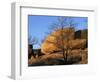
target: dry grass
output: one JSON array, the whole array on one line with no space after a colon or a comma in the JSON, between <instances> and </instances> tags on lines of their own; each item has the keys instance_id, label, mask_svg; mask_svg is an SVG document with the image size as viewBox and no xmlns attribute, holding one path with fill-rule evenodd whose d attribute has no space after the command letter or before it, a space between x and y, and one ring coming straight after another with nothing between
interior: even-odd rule
<instances>
[{"instance_id":1,"label":"dry grass","mask_svg":"<svg viewBox=\"0 0 100 82\"><path fill-rule=\"evenodd\" d=\"M58 64L59 62L58 63L53 61L49 61L49 59L56 59L54 60L59 59L63 59L63 55L60 53L51 53L53 54L48 54L41 56L37 58L35 58L32 56L30 60L28 62L29 65L35 64L41 62L42 62L49 65L52 64ZM74 57L81 57L82 60L77 63L78 64L87 64L88 62L88 58L87 49L82 50L78 49L70 51L70 54L69 52L68 56L73 58Z\"/></svg>"}]
</instances>

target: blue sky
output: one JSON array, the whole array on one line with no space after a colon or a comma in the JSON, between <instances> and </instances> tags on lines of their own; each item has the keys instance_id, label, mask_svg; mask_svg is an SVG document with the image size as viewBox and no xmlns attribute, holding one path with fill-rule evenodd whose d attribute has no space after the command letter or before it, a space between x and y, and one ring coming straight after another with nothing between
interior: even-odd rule
<instances>
[{"instance_id":1,"label":"blue sky","mask_svg":"<svg viewBox=\"0 0 100 82\"><path fill-rule=\"evenodd\" d=\"M42 39L46 36L46 32L50 31L49 30L49 28L52 24L57 22L59 16L48 16L34 15L29 15L28 18L28 36L32 35L30 36L35 37L38 39L39 44L34 45L33 48L38 48L40 47L39 43L40 44ZM88 19L87 17L71 17L77 25L76 26L75 28L78 30L82 29L86 29L88 25L88 21L87 23Z\"/></svg>"}]
</instances>

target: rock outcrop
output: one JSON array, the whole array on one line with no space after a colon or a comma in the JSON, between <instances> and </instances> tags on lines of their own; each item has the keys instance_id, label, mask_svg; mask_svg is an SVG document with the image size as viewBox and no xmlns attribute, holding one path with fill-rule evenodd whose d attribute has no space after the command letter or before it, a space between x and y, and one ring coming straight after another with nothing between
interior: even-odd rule
<instances>
[{"instance_id":1,"label":"rock outcrop","mask_svg":"<svg viewBox=\"0 0 100 82\"><path fill-rule=\"evenodd\" d=\"M67 34L64 35L67 35L63 38L66 38L65 40L62 41L64 41L64 45L65 45L72 49L83 49L87 48L87 30L84 30L76 31L72 28L64 28L63 31L63 33L69 33L68 34L68 37ZM61 32L61 29L58 30L53 32L49 35L48 36L44 41L41 46L41 51L46 54L48 54L50 52L59 50L59 48L55 46L57 45L61 45L56 42L56 38L60 38L62 30ZM67 36L68 38L69 36L68 40L67 42Z\"/></svg>"}]
</instances>

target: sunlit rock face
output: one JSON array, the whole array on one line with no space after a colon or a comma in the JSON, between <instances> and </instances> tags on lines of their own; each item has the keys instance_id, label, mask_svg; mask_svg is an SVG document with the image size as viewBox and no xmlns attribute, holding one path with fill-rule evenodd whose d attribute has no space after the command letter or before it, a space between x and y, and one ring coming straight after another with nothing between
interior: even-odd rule
<instances>
[{"instance_id":1,"label":"sunlit rock face","mask_svg":"<svg viewBox=\"0 0 100 82\"><path fill-rule=\"evenodd\" d=\"M53 51L59 50L59 48L57 47L57 45L61 45L62 35L64 36L63 42L64 41L64 44L67 42L67 37L69 40L73 40L74 39L74 32L76 31L73 28L64 28L63 30L62 29L59 29L51 33L50 35L47 36L47 38L44 40L44 42L42 43L42 45L41 45L41 50L43 53L46 53L46 54ZM58 38L59 38L59 39ZM58 40L57 40L58 39ZM59 41L58 41L59 40ZM67 45L67 44L66 45Z\"/></svg>"},{"instance_id":2,"label":"sunlit rock face","mask_svg":"<svg viewBox=\"0 0 100 82\"><path fill-rule=\"evenodd\" d=\"M45 38L45 39L41 46L41 51L46 54L50 54L48 53L59 50L58 45L61 46L62 45L61 40L63 39L60 39L61 35L63 34L64 38L63 40L64 44L64 47L68 46L66 47L70 48L74 50L75 48L75 50L78 49L86 48L87 46L87 30L80 30L80 34L76 35L81 37L77 38L77 36L75 39L75 34L76 36L75 32L76 34L75 29L73 28L65 28L62 30L63 29L59 29L51 33L46 37L48 38ZM59 40L61 41L58 41L57 42L57 38L60 38L58 40Z\"/></svg>"}]
</instances>

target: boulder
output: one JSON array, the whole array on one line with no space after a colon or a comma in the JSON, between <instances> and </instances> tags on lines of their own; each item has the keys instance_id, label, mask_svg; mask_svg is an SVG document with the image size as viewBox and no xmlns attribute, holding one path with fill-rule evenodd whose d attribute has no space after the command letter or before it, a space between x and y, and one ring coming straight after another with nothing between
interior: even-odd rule
<instances>
[{"instance_id":1,"label":"boulder","mask_svg":"<svg viewBox=\"0 0 100 82\"><path fill-rule=\"evenodd\" d=\"M65 28L62 30L63 29L59 29L55 31L54 31L46 37L44 41L41 46L41 49L42 53L47 54L54 52L61 51L61 47L65 47L63 48L68 49L74 50L75 48L75 50L78 49L83 49L83 51L86 47L87 49L87 43L88 45L87 41L87 37L86 39L87 35L87 30L80 30L81 34L81 36L82 38L75 39L75 29L71 28ZM62 43L62 35L61 37L62 33L64 37L63 40L64 46Z\"/></svg>"}]
</instances>

